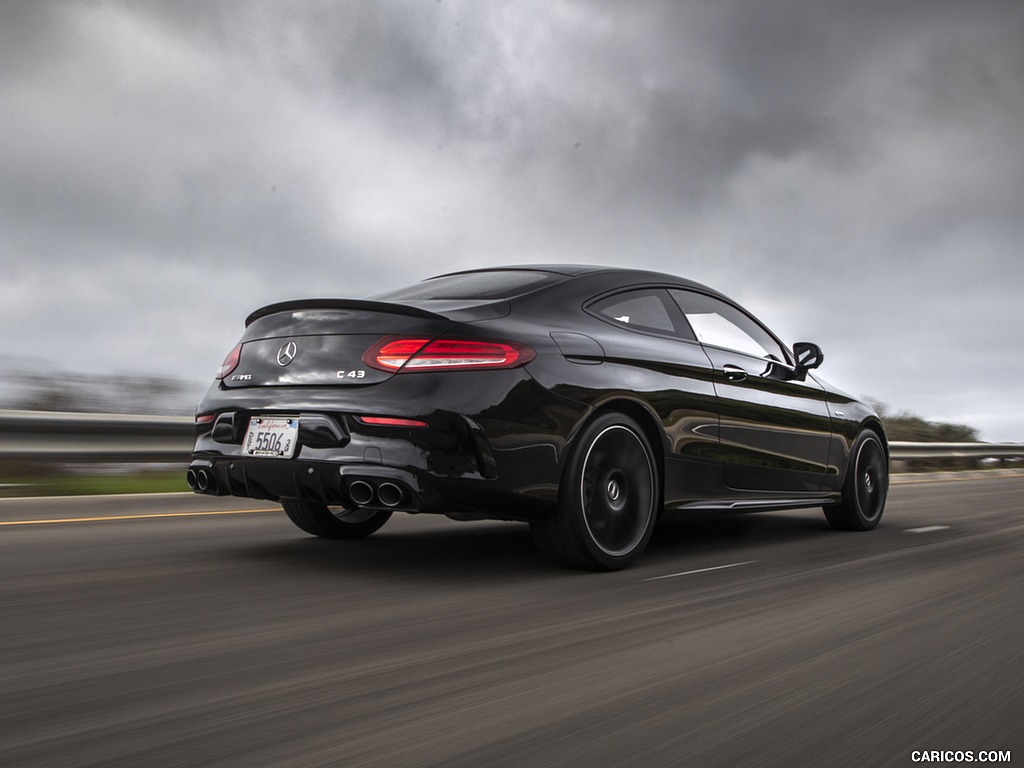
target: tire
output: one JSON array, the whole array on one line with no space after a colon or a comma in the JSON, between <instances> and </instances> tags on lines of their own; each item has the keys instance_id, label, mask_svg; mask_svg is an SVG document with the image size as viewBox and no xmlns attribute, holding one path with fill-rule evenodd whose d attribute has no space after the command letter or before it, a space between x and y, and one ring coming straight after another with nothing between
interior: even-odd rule
<instances>
[{"instance_id":1,"label":"tire","mask_svg":"<svg viewBox=\"0 0 1024 768\"><path fill-rule=\"evenodd\" d=\"M865 430L858 437L851 448L850 461L842 491L841 501L837 504L824 507L825 517L832 527L839 530L866 531L875 528L881 519L883 513L889 485L888 459L879 434L871 430Z\"/></svg>"},{"instance_id":2,"label":"tire","mask_svg":"<svg viewBox=\"0 0 1024 768\"><path fill-rule=\"evenodd\" d=\"M285 513L296 526L307 533L320 537L338 539L357 539L369 536L385 524L392 514L391 510L369 510L363 509L347 510L337 507L331 508L320 504L304 502L282 502Z\"/></svg>"},{"instance_id":3,"label":"tire","mask_svg":"<svg viewBox=\"0 0 1024 768\"><path fill-rule=\"evenodd\" d=\"M660 501L660 487L655 455L642 430L633 419L618 413L607 413L597 417L581 431L569 455L560 485L558 507L550 517L531 523L531 530L539 547L548 557L567 567L589 570L616 570L626 567L644 551L651 537Z\"/></svg>"}]
</instances>

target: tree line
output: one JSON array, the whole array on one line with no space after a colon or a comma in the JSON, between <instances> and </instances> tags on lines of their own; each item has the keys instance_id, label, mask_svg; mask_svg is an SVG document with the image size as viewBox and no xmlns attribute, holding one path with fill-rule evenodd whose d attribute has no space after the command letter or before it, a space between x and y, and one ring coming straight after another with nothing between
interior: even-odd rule
<instances>
[{"instance_id":1,"label":"tree line","mask_svg":"<svg viewBox=\"0 0 1024 768\"><path fill-rule=\"evenodd\" d=\"M894 413L884 404L876 402L870 402L880 416L889 441L924 442L979 442L978 433L975 428L962 424L945 422L929 421L915 414L905 411Z\"/></svg>"}]
</instances>

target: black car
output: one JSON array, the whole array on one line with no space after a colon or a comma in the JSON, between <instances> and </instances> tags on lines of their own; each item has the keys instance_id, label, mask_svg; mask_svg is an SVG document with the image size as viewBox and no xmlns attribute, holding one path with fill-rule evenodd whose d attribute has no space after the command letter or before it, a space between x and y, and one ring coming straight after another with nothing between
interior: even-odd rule
<instances>
[{"instance_id":1,"label":"black car","mask_svg":"<svg viewBox=\"0 0 1024 768\"><path fill-rule=\"evenodd\" d=\"M197 438L187 481L196 492L279 501L294 524L312 535L335 538L363 538L380 528L394 511L444 514L453 519L502 519L528 522L540 548L563 565L589 569L623 568L643 551L661 515L704 509L729 513L823 506L828 523L839 529L870 530L881 520L888 487L888 444L875 411L810 374L824 359L818 346L803 341L789 348L743 308L712 289L671 275L607 267L540 265L490 268L443 275L368 299L308 299L273 304L250 314L240 343L231 351L196 411Z\"/></svg>"}]
</instances>

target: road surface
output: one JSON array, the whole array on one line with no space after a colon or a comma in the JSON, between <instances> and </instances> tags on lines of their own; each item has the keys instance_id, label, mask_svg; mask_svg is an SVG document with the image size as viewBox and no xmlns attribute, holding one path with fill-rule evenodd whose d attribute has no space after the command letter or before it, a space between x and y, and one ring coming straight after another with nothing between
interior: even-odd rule
<instances>
[{"instance_id":1,"label":"road surface","mask_svg":"<svg viewBox=\"0 0 1024 768\"><path fill-rule=\"evenodd\" d=\"M1024 477L895 485L882 526L869 534L832 532L817 511L664 523L638 565L621 573L595 574L559 570L536 553L526 526L398 515L368 541L336 542L311 539L261 503L185 496L128 497L123 499L0 501L0 766L239 766L449 766L906 766L923 751L969 751L1024 762Z\"/></svg>"}]
</instances>

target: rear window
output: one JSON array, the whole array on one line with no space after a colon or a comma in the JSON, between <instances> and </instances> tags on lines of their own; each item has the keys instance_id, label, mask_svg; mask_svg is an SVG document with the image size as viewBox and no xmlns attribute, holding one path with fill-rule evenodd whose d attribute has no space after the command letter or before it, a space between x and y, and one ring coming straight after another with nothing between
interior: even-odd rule
<instances>
[{"instance_id":1,"label":"rear window","mask_svg":"<svg viewBox=\"0 0 1024 768\"><path fill-rule=\"evenodd\" d=\"M565 279L564 275L547 272L525 270L493 271L466 273L432 278L408 287L377 295L372 298L383 300L464 300L505 299L526 293L547 284L552 284Z\"/></svg>"}]
</instances>

